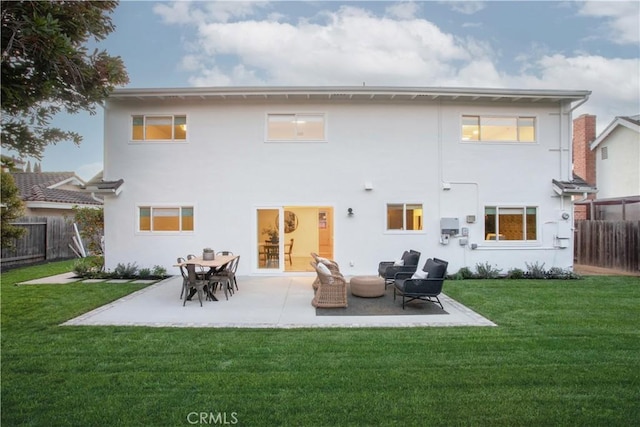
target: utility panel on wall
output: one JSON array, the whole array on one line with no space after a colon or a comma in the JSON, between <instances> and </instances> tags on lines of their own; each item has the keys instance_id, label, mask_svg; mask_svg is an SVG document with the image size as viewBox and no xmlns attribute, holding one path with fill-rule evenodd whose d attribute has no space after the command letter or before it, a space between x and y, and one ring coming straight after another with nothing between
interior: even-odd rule
<instances>
[{"instance_id":1,"label":"utility panel on wall","mask_svg":"<svg viewBox=\"0 0 640 427\"><path fill-rule=\"evenodd\" d=\"M448 217L450 218L441 218L440 222L441 230L441 234L445 235L454 236L458 234L460 229L459 222L459 218L454 218Z\"/></svg>"}]
</instances>

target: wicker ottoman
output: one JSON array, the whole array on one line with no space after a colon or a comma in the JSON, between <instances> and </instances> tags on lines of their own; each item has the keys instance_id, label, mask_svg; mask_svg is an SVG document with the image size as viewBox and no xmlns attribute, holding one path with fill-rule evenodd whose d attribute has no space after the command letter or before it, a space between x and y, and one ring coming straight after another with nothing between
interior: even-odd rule
<instances>
[{"instance_id":1,"label":"wicker ottoman","mask_svg":"<svg viewBox=\"0 0 640 427\"><path fill-rule=\"evenodd\" d=\"M383 278L378 276L355 276L350 279L350 287L352 295L362 297L379 297L385 295L385 283Z\"/></svg>"}]
</instances>

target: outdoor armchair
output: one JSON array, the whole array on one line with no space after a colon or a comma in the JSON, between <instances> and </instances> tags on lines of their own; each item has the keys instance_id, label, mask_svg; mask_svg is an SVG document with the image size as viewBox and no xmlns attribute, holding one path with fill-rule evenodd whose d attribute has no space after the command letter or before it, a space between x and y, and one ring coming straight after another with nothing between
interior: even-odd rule
<instances>
[{"instance_id":1,"label":"outdoor armchair","mask_svg":"<svg viewBox=\"0 0 640 427\"><path fill-rule=\"evenodd\" d=\"M394 282L396 274L401 273L408 273L413 274L417 269L421 252L410 250L404 252L400 260L396 261L384 261L379 263L378 271L379 275L385 279L385 285L391 284Z\"/></svg>"},{"instance_id":2,"label":"outdoor armchair","mask_svg":"<svg viewBox=\"0 0 640 427\"><path fill-rule=\"evenodd\" d=\"M330 260L326 258L321 257L316 253L312 252L311 255L314 260L315 264L322 263L327 266L331 273L339 276L344 277L340 271L338 263L333 260ZM312 285L313 289L317 290L320 283L319 277L316 277ZM315 270L315 266L313 263L313 265Z\"/></svg>"},{"instance_id":3,"label":"outdoor armchair","mask_svg":"<svg viewBox=\"0 0 640 427\"><path fill-rule=\"evenodd\" d=\"M402 295L402 307L405 308L405 303L416 299L436 303L443 309L443 307L438 297L442 291L443 285L445 278L448 262L435 258L429 258L422 270L426 274L426 278L417 278L420 274L404 272L398 273L394 282L394 301L397 295Z\"/></svg>"},{"instance_id":4,"label":"outdoor armchair","mask_svg":"<svg viewBox=\"0 0 640 427\"><path fill-rule=\"evenodd\" d=\"M319 284L312 301L312 305L317 308L326 308L347 307L347 290L346 292L347 283L342 275L332 274L324 264L311 261L311 263L318 276Z\"/></svg>"}]
</instances>

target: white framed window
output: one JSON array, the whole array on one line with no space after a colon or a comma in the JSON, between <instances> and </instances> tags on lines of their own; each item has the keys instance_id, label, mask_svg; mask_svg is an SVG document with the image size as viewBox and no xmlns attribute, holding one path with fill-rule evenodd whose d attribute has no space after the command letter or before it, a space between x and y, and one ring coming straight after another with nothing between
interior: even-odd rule
<instances>
[{"instance_id":1,"label":"white framed window","mask_svg":"<svg viewBox=\"0 0 640 427\"><path fill-rule=\"evenodd\" d=\"M386 206L386 231L423 231L423 205L419 203L388 203Z\"/></svg>"},{"instance_id":2,"label":"white framed window","mask_svg":"<svg viewBox=\"0 0 640 427\"><path fill-rule=\"evenodd\" d=\"M137 207L138 225L138 231L143 233L147 232L151 233L156 232L190 232L194 231L194 210L193 206L156 206L145 205Z\"/></svg>"},{"instance_id":3,"label":"white framed window","mask_svg":"<svg viewBox=\"0 0 640 427\"><path fill-rule=\"evenodd\" d=\"M462 140L466 142L507 142L530 143L536 142L536 118L531 116L491 116L469 115L463 115L461 122L461 130Z\"/></svg>"},{"instance_id":4,"label":"white framed window","mask_svg":"<svg viewBox=\"0 0 640 427\"><path fill-rule=\"evenodd\" d=\"M187 124L186 115L132 115L132 128L131 137L132 141L182 141L186 140L187 132Z\"/></svg>"},{"instance_id":5,"label":"white framed window","mask_svg":"<svg viewBox=\"0 0 640 427\"><path fill-rule=\"evenodd\" d=\"M537 214L538 208L535 206L485 206L484 214L485 222L484 226L485 230L485 241L538 241L538 227Z\"/></svg>"},{"instance_id":6,"label":"white framed window","mask_svg":"<svg viewBox=\"0 0 640 427\"><path fill-rule=\"evenodd\" d=\"M607 160L608 158L608 147L605 146L600 149L601 156L601 160Z\"/></svg>"},{"instance_id":7,"label":"white framed window","mask_svg":"<svg viewBox=\"0 0 640 427\"><path fill-rule=\"evenodd\" d=\"M324 114L314 113L271 113L267 115L267 141L325 141L325 118Z\"/></svg>"}]
</instances>

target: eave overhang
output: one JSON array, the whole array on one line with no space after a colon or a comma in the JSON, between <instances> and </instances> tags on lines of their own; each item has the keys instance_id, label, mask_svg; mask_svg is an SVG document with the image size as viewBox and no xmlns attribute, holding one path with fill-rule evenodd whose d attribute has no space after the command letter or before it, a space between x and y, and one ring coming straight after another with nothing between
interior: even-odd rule
<instances>
[{"instance_id":1,"label":"eave overhang","mask_svg":"<svg viewBox=\"0 0 640 427\"><path fill-rule=\"evenodd\" d=\"M558 195L563 196L568 196L590 194L597 193L597 188L587 183L580 179L576 179L569 181L563 181L552 179L552 185L554 190Z\"/></svg>"},{"instance_id":2,"label":"eave overhang","mask_svg":"<svg viewBox=\"0 0 640 427\"><path fill-rule=\"evenodd\" d=\"M122 190L124 182L123 178L115 181L95 181L87 183L83 188L84 191L90 192L94 194L113 195L119 195Z\"/></svg>"},{"instance_id":3,"label":"eave overhang","mask_svg":"<svg viewBox=\"0 0 640 427\"><path fill-rule=\"evenodd\" d=\"M365 86L327 87L298 87L200 87L178 88L126 88L114 90L109 96L108 101L171 101L182 100L257 101L301 101L305 100L318 101L365 101L424 102L440 100L445 101L474 102L499 102L558 103L585 100L592 91L578 90L543 90L484 88L450 88Z\"/></svg>"}]
</instances>

